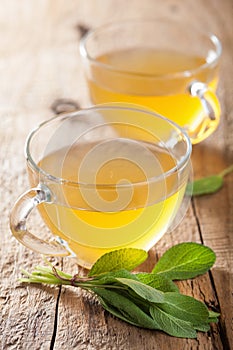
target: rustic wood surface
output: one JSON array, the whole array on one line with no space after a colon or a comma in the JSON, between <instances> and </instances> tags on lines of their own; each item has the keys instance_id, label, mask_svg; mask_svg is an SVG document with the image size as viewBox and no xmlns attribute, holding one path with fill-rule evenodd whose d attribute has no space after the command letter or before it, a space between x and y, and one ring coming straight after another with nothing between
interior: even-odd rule
<instances>
[{"instance_id":1,"label":"rustic wood surface","mask_svg":"<svg viewBox=\"0 0 233 350\"><path fill-rule=\"evenodd\" d=\"M0 349L52 349L56 350L67 349L107 349L184 350L194 349L205 350L209 349L224 350L233 349L233 278L233 225L232 221L233 213L232 197L233 175L225 177L224 187L215 195L194 199L185 218L177 229L170 234L165 235L151 252L148 260L141 268L148 271L164 251L178 242L189 241L202 242L213 248L217 255L217 261L211 272L192 281L179 284L183 292L194 296L221 313L220 324L213 325L207 334L199 333L197 339L191 340L173 338L163 333L136 328L114 318L104 311L92 297L78 289L67 288L26 286L17 282L22 268L30 270L37 264L42 262L42 258L21 246L11 235L8 221L9 211L16 199L28 186L23 150L25 139L30 130L53 114L51 107L57 99L73 99L81 108L90 104L78 50L79 39L85 30L117 19L161 16L179 19L185 16L191 20L198 21L201 28L214 32L221 38L223 45L223 52L218 93L222 107L221 127L206 141L194 148L192 159L195 177L212 174L221 170L233 162L233 67L232 63L233 51L233 0L156 0L36 0L0 0L0 166L1 216L0 220L1 242L0 269L1 273L0 296ZM64 259L57 262L67 271L76 273L77 267L73 259ZM35 217L32 225L43 231L44 227L39 218Z\"/></svg>"}]
</instances>

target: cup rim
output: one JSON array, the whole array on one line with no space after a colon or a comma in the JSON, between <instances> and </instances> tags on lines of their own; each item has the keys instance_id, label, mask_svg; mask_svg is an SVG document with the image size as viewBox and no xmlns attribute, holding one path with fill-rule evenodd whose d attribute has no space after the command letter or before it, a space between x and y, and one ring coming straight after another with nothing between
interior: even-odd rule
<instances>
[{"instance_id":1,"label":"cup rim","mask_svg":"<svg viewBox=\"0 0 233 350\"><path fill-rule=\"evenodd\" d=\"M101 104L95 105L91 107L67 113L62 113L42 122L31 131L28 136L25 143L25 147L24 151L26 160L35 171L48 179L52 182L63 184L71 186L79 186L91 188L120 188L129 187L133 185L135 186L156 181L160 181L170 176L176 172L181 171L183 167L187 164L190 158L192 150L192 146L191 141L186 131L174 122L163 116L155 112L140 106L134 105L130 106L119 103L119 105L109 103L107 104ZM80 114L84 113L88 113L92 111L105 110L110 110L108 109L121 110L128 110L148 114L161 119L167 122L171 125L182 135L183 139L187 146L185 154L182 158L180 162L175 164L175 166L158 176L154 176L147 179L143 181L134 182L129 184L127 183L114 184L83 183L85 182L72 181L59 177L57 177L48 173L35 162L31 154L30 149L31 142L35 134L40 131L43 127L56 120L61 119L65 119L75 117Z\"/></svg>"},{"instance_id":2,"label":"cup rim","mask_svg":"<svg viewBox=\"0 0 233 350\"><path fill-rule=\"evenodd\" d=\"M118 21L111 22L95 28L88 31L80 40L79 46L79 50L81 57L88 60L97 66L101 67L105 69L113 72L131 77L143 77L149 79L169 79L183 77L188 77L193 75L205 69L205 68L218 62L222 53L222 45L220 39L216 35L211 32L205 32L195 28L195 32L205 35L209 40L215 47L215 51L216 55L210 62L206 62L196 68L191 69L177 72L173 73L163 74L149 74L134 72L130 72L119 69L114 68L112 65L104 63L98 61L88 53L87 46L86 46L88 39L97 33L114 27L131 23L131 24L139 22L139 23L160 22L175 23L173 24L181 26L181 23L177 21L170 19L160 18L155 19L134 19Z\"/></svg>"}]
</instances>

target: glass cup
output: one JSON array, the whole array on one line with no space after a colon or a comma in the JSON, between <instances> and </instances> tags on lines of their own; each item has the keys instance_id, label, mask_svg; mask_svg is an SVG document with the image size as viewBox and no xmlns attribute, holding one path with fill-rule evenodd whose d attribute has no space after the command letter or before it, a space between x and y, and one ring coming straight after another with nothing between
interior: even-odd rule
<instances>
[{"instance_id":1,"label":"glass cup","mask_svg":"<svg viewBox=\"0 0 233 350\"><path fill-rule=\"evenodd\" d=\"M186 130L193 144L200 142L212 134L219 124L220 112L220 105L215 93L217 88L219 68L219 59L221 55L221 44L218 38L213 34L202 32L191 24L181 20L177 22L163 19L164 20L136 20L110 24L89 32L80 41L80 52L83 59L91 99L94 104L114 102L123 102L141 105L150 109L174 121Z\"/></svg>"},{"instance_id":2,"label":"glass cup","mask_svg":"<svg viewBox=\"0 0 233 350\"><path fill-rule=\"evenodd\" d=\"M10 224L13 235L25 246L44 255L63 256L73 254L81 265L88 268L104 253L117 249L131 247L149 250L165 233L171 225L181 205L190 172L191 143L189 138L179 126L165 118L142 108L133 108L117 105L100 105L92 108L57 116L43 123L29 134L26 144L26 153L27 167L31 188L18 199L13 208L10 217ZM56 239L52 241L46 241L27 230L29 213L37 207L44 221Z\"/></svg>"}]
</instances>

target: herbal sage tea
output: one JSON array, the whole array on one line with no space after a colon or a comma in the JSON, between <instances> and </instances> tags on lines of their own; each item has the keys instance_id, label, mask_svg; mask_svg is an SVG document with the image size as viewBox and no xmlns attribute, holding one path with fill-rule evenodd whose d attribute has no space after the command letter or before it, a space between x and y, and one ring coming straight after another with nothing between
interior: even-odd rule
<instances>
[{"instance_id":1,"label":"herbal sage tea","mask_svg":"<svg viewBox=\"0 0 233 350\"><path fill-rule=\"evenodd\" d=\"M88 33L82 40L80 46L80 51L83 58L91 99L93 103L123 102L137 104L151 109L177 123L186 129L193 143L198 143L211 134L217 127L219 123L220 107L215 94L218 82L219 60L221 52L221 45L216 36L205 33L201 33L190 25L187 30L187 23L161 20L148 21L142 20L135 20L107 25Z\"/></svg>"},{"instance_id":2,"label":"herbal sage tea","mask_svg":"<svg viewBox=\"0 0 233 350\"><path fill-rule=\"evenodd\" d=\"M53 255L64 254L64 248L74 254L81 265L89 267L102 255L112 250L130 247L148 250L160 239L169 228L178 211L183 198L190 170L189 163L191 148L189 139L179 127L162 117L141 109L111 106L98 106L65 116L57 117L39 127L29 138L27 149L30 154L28 158L28 172L32 188L37 188L33 196L15 205L17 209L13 215L14 221L21 209L25 213L25 202L35 201L40 193L38 208L45 222L55 236L59 237L64 247L46 252ZM44 245L35 240L28 244L27 238L29 233L24 231L25 237L23 243L43 254ZM22 241L22 234L19 223L12 225L13 234Z\"/></svg>"}]
</instances>

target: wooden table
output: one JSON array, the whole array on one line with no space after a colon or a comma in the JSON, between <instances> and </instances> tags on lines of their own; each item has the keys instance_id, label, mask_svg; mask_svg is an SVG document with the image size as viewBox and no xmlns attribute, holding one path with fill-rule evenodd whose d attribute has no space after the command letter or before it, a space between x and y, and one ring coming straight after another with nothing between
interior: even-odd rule
<instances>
[{"instance_id":1,"label":"wooden table","mask_svg":"<svg viewBox=\"0 0 233 350\"><path fill-rule=\"evenodd\" d=\"M28 186L23 150L25 139L30 130L40 122L54 115L51 106L56 99L67 98L76 101L82 108L89 104L88 94L78 51L79 38L85 30L117 19L162 16L178 19L184 16L193 21L197 20L201 28L215 32L221 38L223 45L223 52L218 93L222 107L222 118L218 130L206 141L194 148L192 158L195 178L218 172L232 163L233 147L233 67L232 63L233 51L233 4L232 0L168 0L164 1L142 0L68 0L6 1L0 0L0 113L1 225L1 243L0 268L1 274L0 297L0 337L1 349L57 349L89 349L139 349L152 350L211 349L222 350L233 349L233 278L233 227L232 218L233 212L232 197L233 175L225 177L224 187L217 194L194 199L185 218L177 229L170 234L165 235L151 252L148 260L142 267L147 272L166 249L177 243L187 241L203 242L214 250L217 256L216 264L210 273L193 280L180 284L181 291L202 300L210 307L221 312L220 322L212 327L209 333L199 333L197 340L176 339L160 332L141 329L129 325L112 317L89 295L78 289L28 285L22 285L16 280L21 276L20 269L25 268L30 270L38 263L43 264L42 257L21 246L11 235L8 222L9 211L16 199ZM75 261L70 258L57 261L65 271L72 272L77 271ZM45 230L39 218L35 217L33 224L38 226L38 231Z\"/></svg>"}]
</instances>

